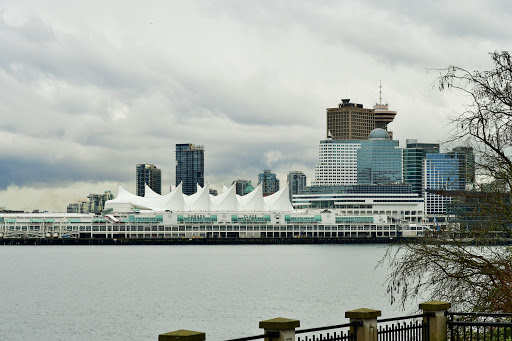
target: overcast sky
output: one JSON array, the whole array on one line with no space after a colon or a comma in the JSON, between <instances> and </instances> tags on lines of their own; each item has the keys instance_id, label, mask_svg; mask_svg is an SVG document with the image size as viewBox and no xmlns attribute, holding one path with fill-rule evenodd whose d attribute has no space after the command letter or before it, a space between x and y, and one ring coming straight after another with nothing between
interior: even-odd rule
<instances>
[{"instance_id":1,"label":"overcast sky","mask_svg":"<svg viewBox=\"0 0 512 341\"><path fill-rule=\"evenodd\" d=\"M118 181L131 191L135 191L135 164L152 163L162 169L162 189L165 194L174 179L174 152L176 143L195 143L205 145L205 178L217 189L239 177L257 181L257 174L266 168L272 168L284 184L288 170L303 170L310 183L318 156L318 143L325 137L326 107L335 107L343 97L371 108L379 99L379 80L383 84L382 100L399 113L389 127L403 147L406 138L416 138L422 142L443 142L449 133L448 117L458 111L466 99L455 93L440 93L435 87L436 72L427 70L455 64L471 70L491 68L488 52L509 49L512 42L512 1L371 1L149 1L16 1L0 1L0 205L11 209L64 211L68 203L105 190L116 191Z\"/></svg>"}]
</instances>

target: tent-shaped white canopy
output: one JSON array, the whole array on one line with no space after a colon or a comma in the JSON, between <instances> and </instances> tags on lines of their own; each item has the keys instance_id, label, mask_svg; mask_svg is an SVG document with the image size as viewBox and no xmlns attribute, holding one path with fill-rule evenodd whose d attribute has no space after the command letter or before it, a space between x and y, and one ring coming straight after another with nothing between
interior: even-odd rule
<instances>
[{"instance_id":1,"label":"tent-shaped white canopy","mask_svg":"<svg viewBox=\"0 0 512 341\"><path fill-rule=\"evenodd\" d=\"M253 191L243 196L237 195L235 184L232 185L217 196L210 195L209 190L210 186L208 182L202 189L198 184L198 191L194 194L189 196L182 193L182 185L173 188L171 192L165 195L159 195L146 186L145 197L140 197L129 192L119 184L117 198L105 202L105 209L111 209L115 212L125 212L135 209L158 211L199 212L216 212L220 211L237 212L265 212L274 211L289 212L293 210L289 197L288 183L282 189L275 193L263 198L261 184L256 187Z\"/></svg>"}]
</instances>

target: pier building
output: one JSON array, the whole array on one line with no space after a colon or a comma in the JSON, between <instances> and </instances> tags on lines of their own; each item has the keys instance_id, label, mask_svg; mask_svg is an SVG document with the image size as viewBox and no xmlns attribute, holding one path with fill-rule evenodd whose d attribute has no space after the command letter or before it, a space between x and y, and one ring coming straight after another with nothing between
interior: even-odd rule
<instances>
[{"instance_id":1,"label":"pier building","mask_svg":"<svg viewBox=\"0 0 512 341\"><path fill-rule=\"evenodd\" d=\"M106 210L103 215L62 213L16 214L0 214L0 238L109 238L116 239L127 238L150 239L181 238L294 238L314 237L347 238L387 238L405 235L422 235L423 227L419 224L410 224L406 221L384 211L378 213L368 210L353 212L338 210L308 209L294 210L290 203L288 185L272 195L263 198L261 185L249 194L237 197L234 185L215 197L209 194L209 184L190 196L182 194L180 185L166 195L159 195L146 188L144 198L130 193L120 186L116 198L106 202Z\"/></svg>"}]
</instances>

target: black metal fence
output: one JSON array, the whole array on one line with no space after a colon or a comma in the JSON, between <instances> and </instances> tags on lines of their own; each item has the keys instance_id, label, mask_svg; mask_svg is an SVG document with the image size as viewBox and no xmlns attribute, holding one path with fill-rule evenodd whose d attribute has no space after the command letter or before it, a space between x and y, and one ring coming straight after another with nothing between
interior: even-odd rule
<instances>
[{"instance_id":1,"label":"black metal fence","mask_svg":"<svg viewBox=\"0 0 512 341\"><path fill-rule=\"evenodd\" d=\"M323 327L304 329L295 331L295 334L301 336L297 336L297 341L357 341L357 336L350 327L354 327L361 326L363 322L354 322L350 323ZM329 330L332 332L321 333L319 334L314 332L325 331Z\"/></svg>"},{"instance_id":2,"label":"black metal fence","mask_svg":"<svg viewBox=\"0 0 512 341\"><path fill-rule=\"evenodd\" d=\"M494 313L471 313L447 312L446 315L448 319L447 324L448 332L447 339L453 341L508 341L512 340L512 314Z\"/></svg>"},{"instance_id":3,"label":"black metal fence","mask_svg":"<svg viewBox=\"0 0 512 341\"><path fill-rule=\"evenodd\" d=\"M380 341L420 341L429 340L429 319L425 317L431 316L431 314L418 314L420 315L415 315L385 319L381 319L376 322L379 324L378 331L378 335L377 339Z\"/></svg>"}]
</instances>

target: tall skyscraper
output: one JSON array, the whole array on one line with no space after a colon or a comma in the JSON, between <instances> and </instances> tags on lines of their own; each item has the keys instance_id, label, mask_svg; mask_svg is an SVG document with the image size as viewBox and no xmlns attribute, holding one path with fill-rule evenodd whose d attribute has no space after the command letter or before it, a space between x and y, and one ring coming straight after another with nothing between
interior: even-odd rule
<instances>
[{"instance_id":1,"label":"tall skyscraper","mask_svg":"<svg viewBox=\"0 0 512 341\"><path fill-rule=\"evenodd\" d=\"M297 194L305 188L307 184L307 179L305 174L301 171L290 171L287 176L287 180L289 188L289 197L291 201L291 199L293 194Z\"/></svg>"},{"instance_id":2,"label":"tall skyscraper","mask_svg":"<svg viewBox=\"0 0 512 341\"><path fill-rule=\"evenodd\" d=\"M197 184L204 188L204 147L201 145L196 145L189 143L185 144L176 144L176 187L182 182L182 190L184 194L189 195L194 194L197 190Z\"/></svg>"},{"instance_id":3,"label":"tall skyscraper","mask_svg":"<svg viewBox=\"0 0 512 341\"><path fill-rule=\"evenodd\" d=\"M145 196L145 183L156 193L161 194L161 170L152 164L136 164L136 194L139 196Z\"/></svg>"},{"instance_id":4,"label":"tall skyscraper","mask_svg":"<svg viewBox=\"0 0 512 341\"><path fill-rule=\"evenodd\" d=\"M450 191L464 191L466 182L465 167L465 155L462 153L427 153L424 162L424 177L423 182L425 193L425 210L426 214L445 214L447 204L452 202L452 198L449 194Z\"/></svg>"},{"instance_id":5,"label":"tall skyscraper","mask_svg":"<svg viewBox=\"0 0 512 341\"><path fill-rule=\"evenodd\" d=\"M439 144L427 143L418 143L416 139L406 139L406 147L403 151L403 171L404 183L410 184L412 188L412 192L423 196L424 192L423 190L424 164L424 160L428 152L429 153L439 153Z\"/></svg>"},{"instance_id":6,"label":"tall skyscraper","mask_svg":"<svg viewBox=\"0 0 512 341\"><path fill-rule=\"evenodd\" d=\"M279 179L277 179L276 174L272 173L270 169L267 169L263 171L265 172L259 174L258 177L258 186L261 182L262 186L263 196L266 196L272 194L276 192L280 189L279 183Z\"/></svg>"},{"instance_id":7,"label":"tall skyscraper","mask_svg":"<svg viewBox=\"0 0 512 341\"><path fill-rule=\"evenodd\" d=\"M350 103L350 99L342 99L342 101L337 108L327 108L327 137L330 137L334 140L366 140L369 134L375 127L375 114L373 109L367 109L361 104Z\"/></svg>"},{"instance_id":8,"label":"tall skyscraper","mask_svg":"<svg viewBox=\"0 0 512 341\"><path fill-rule=\"evenodd\" d=\"M235 184L236 194L242 196L245 194L245 190L250 183L250 180L238 179L232 182L232 184Z\"/></svg>"},{"instance_id":9,"label":"tall skyscraper","mask_svg":"<svg viewBox=\"0 0 512 341\"><path fill-rule=\"evenodd\" d=\"M470 185L475 183L475 175L476 171L475 160L474 152L472 147L456 147L452 149L453 154L454 153L463 153L465 156L465 167L466 181L466 185Z\"/></svg>"},{"instance_id":10,"label":"tall skyscraper","mask_svg":"<svg viewBox=\"0 0 512 341\"><path fill-rule=\"evenodd\" d=\"M402 150L398 146L399 142L395 140L391 140L388 134L384 129L376 128L369 135L367 141L361 141L361 146L357 153L357 184L394 184L403 182L402 167Z\"/></svg>"}]
</instances>

